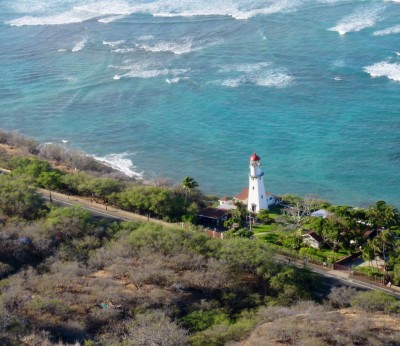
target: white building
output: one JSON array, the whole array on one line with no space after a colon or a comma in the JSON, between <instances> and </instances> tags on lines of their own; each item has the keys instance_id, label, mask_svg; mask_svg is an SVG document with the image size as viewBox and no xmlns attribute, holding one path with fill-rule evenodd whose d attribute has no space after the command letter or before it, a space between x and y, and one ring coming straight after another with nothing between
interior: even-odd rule
<instances>
[{"instance_id":1,"label":"white building","mask_svg":"<svg viewBox=\"0 0 400 346\"><path fill-rule=\"evenodd\" d=\"M261 168L261 159L255 152L250 158L250 162L249 167L250 171L249 176L249 184L247 205L249 211L257 213L263 209L267 209L268 211L268 206L275 203L273 196L269 194L267 195L265 191L263 178L264 174Z\"/></svg>"}]
</instances>

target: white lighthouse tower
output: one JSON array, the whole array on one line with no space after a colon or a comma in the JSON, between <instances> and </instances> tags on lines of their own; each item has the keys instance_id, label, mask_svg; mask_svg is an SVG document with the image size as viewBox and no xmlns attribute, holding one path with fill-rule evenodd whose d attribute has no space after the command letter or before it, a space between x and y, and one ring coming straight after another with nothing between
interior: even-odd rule
<instances>
[{"instance_id":1,"label":"white lighthouse tower","mask_svg":"<svg viewBox=\"0 0 400 346\"><path fill-rule=\"evenodd\" d=\"M250 167L249 181L248 204L248 210L252 212L258 213L261 209L268 209L268 204L267 197L265 191L263 177L264 174L261 168L260 158L255 152L250 158L250 162L249 169Z\"/></svg>"}]
</instances>

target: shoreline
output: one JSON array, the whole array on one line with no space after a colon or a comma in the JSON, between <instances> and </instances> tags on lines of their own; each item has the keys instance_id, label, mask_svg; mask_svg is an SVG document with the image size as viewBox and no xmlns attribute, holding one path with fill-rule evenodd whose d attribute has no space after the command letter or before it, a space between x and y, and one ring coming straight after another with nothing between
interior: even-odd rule
<instances>
[{"instance_id":1,"label":"shoreline","mask_svg":"<svg viewBox=\"0 0 400 346\"><path fill-rule=\"evenodd\" d=\"M128 167L131 174L127 173L126 169L104 159L110 156L114 156L118 159L129 161L129 164L134 168L132 160L123 158L129 153L113 154L108 154L103 157L99 157L95 155L90 155L83 151L66 146L64 141L61 143L48 142L50 143L42 143L13 131L8 131L0 128L0 150L3 149L8 155L36 157L50 162L53 168L58 169L64 172L69 173L80 171L87 172L91 172L90 170L80 169L74 168L63 162L59 162L39 155L30 153L28 149L24 146L13 145L2 142L1 136L15 136L17 139L31 143L35 143L35 148L42 148L53 146L67 153L71 153L79 156L83 159L94 160L96 164L102 166L107 173L117 175L124 178L121 180L132 180L139 181L145 185L152 186L157 186L160 180L163 184L172 185L179 184L179 181L167 178L154 178L150 179L145 177L143 172L139 173L132 170ZM346 205L364 208L374 204L377 200L383 200L397 207L400 207L400 202L395 200L380 198L355 202L348 201L344 202L337 202L331 197L320 197L331 203L339 205ZM306 193L304 194L285 191L282 193L275 193L271 191L272 194L283 195L290 195L303 196L315 193ZM216 194L212 191L207 193L203 191L206 195L224 196L226 195L232 197L239 192ZM243 172L243 187L247 187L247 182L245 178L245 172ZM103 173L100 169L97 173Z\"/></svg>"}]
</instances>

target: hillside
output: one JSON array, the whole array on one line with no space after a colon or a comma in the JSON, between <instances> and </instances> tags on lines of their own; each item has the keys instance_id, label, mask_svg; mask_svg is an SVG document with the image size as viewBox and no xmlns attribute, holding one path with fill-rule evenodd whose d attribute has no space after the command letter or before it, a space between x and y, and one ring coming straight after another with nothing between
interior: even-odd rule
<instances>
[{"instance_id":1,"label":"hillside","mask_svg":"<svg viewBox=\"0 0 400 346\"><path fill-rule=\"evenodd\" d=\"M363 311L352 309L329 310L328 308L308 303L303 303L289 309L280 307L273 308L269 322L259 325L245 341L233 344L237 346L251 346L255 345L282 346L303 345L312 346L335 345L400 345L400 316L396 314L385 314L377 312L367 314Z\"/></svg>"}]
</instances>

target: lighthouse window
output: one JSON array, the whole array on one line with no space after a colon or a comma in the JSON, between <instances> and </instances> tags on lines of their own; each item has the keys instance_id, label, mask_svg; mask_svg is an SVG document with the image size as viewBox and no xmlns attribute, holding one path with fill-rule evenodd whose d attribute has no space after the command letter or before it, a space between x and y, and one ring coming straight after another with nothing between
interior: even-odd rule
<instances>
[{"instance_id":1,"label":"lighthouse window","mask_svg":"<svg viewBox=\"0 0 400 346\"><path fill-rule=\"evenodd\" d=\"M261 195L262 200L263 199L263 195Z\"/></svg>"},{"instance_id":2,"label":"lighthouse window","mask_svg":"<svg viewBox=\"0 0 400 346\"><path fill-rule=\"evenodd\" d=\"M254 191L254 186L252 188Z\"/></svg>"}]
</instances>

